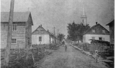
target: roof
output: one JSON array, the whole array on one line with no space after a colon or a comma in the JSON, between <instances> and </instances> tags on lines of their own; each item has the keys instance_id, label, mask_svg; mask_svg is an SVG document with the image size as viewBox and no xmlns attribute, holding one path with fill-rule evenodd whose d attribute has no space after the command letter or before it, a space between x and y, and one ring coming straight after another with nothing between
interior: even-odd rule
<instances>
[{"instance_id":1,"label":"roof","mask_svg":"<svg viewBox=\"0 0 115 68\"><path fill-rule=\"evenodd\" d=\"M37 34L49 34L42 26L41 24L39 27L38 25L38 27L35 31L34 30L32 34L34 35Z\"/></svg>"},{"instance_id":2,"label":"roof","mask_svg":"<svg viewBox=\"0 0 115 68\"><path fill-rule=\"evenodd\" d=\"M106 25L113 26L114 26L114 20L111 21L111 22Z\"/></svg>"},{"instance_id":3,"label":"roof","mask_svg":"<svg viewBox=\"0 0 115 68\"><path fill-rule=\"evenodd\" d=\"M47 31L51 37L56 38L56 36L52 33L48 31Z\"/></svg>"},{"instance_id":4,"label":"roof","mask_svg":"<svg viewBox=\"0 0 115 68\"><path fill-rule=\"evenodd\" d=\"M28 20L28 18L31 13L29 12L14 12L14 16L13 14L14 18L13 16L13 22L27 22ZM1 12L1 22L8 22L9 20L9 12ZM33 24L33 23L32 22L32 24Z\"/></svg>"},{"instance_id":5,"label":"roof","mask_svg":"<svg viewBox=\"0 0 115 68\"><path fill-rule=\"evenodd\" d=\"M93 26L84 33L85 34L100 34L105 35L109 35L109 31L101 25L98 23L97 24ZM102 30L105 30L105 33L102 32ZM92 32L92 30L95 30L95 32Z\"/></svg>"},{"instance_id":6,"label":"roof","mask_svg":"<svg viewBox=\"0 0 115 68\"><path fill-rule=\"evenodd\" d=\"M45 30L42 26L41 24L39 27L38 25L38 27L35 31L34 30L32 34L34 35L38 35L38 34L42 35L45 34L49 34L51 37L56 38L55 35L50 32Z\"/></svg>"}]
</instances>

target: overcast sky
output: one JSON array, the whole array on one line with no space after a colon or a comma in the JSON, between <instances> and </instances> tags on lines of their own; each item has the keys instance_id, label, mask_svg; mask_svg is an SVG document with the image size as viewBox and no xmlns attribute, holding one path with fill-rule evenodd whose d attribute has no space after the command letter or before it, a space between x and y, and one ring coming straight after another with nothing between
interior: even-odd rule
<instances>
[{"instance_id":1,"label":"overcast sky","mask_svg":"<svg viewBox=\"0 0 115 68\"><path fill-rule=\"evenodd\" d=\"M108 29L109 28L105 25L114 19L114 0L15 0L15 9L13 9L17 12L25 12L30 11L32 12L32 16L34 25L33 26L33 30L35 30L41 23L42 25L46 30L49 29L51 31L53 31L53 27L57 27L56 28L57 31L59 28L59 32L62 33L66 34L67 36L67 27L68 23L73 23L71 22L75 21L75 23L81 23L81 18L80 18L82 14L83 4L84 6L85 12L87 16L87 23L91 26L95 25L95 23L96 21L101 24ZM10 5L10 1L12 0L1 0L1 10L4 11L9 11Z\"/></svg>"}]
</instances>

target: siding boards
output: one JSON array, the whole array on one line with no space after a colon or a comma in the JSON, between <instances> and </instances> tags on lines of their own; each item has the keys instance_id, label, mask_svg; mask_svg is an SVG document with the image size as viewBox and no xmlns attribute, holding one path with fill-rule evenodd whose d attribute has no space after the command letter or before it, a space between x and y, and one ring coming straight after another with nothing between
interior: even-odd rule
<instances>
[{"instance_id":1,"label":"siding boards","mask_svg":"<svg viewBox=\"0 0 115 68\"><path fill-rule=\"evenodd\" d=\"M19 45L19 48L23 48L25 45L25 24L23 23L18 23L20 22L14 24L17 24L16 28L18 29L12 31L12 38L15 38L16 39L16 43L12 43L11 48L18 48ZM8 23L4 22L6 23L2 22L1 25L1 40L2 38L1 42L1 46L2 44L1 48L5 48L7 45L7 37L8 27Z\"/></svg>"}]
</instances>

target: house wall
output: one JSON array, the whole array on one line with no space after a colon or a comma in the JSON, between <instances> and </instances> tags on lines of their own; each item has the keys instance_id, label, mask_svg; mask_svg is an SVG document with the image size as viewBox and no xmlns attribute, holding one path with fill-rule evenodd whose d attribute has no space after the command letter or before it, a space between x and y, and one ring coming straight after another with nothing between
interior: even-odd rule
<instances>
[{"instance_id":1,"label":"house wall","mask_svg":"<svg viewBox=\"0 0 115 68\"><path fill-rule=\"evenodd\" d=\"M32 32L32 19L30 15L29 15L27 23L26 21L25 31L26 29L25 34L26 35L25 38L26 42L25 43L26 47L30 47L32 43L31 44L32 39L31 41L32 37L31 39L32 34L31 36Z\"/></svg>"},{"instance_id":2,"label":"house wall","mask_svg":"<svg viewBox=\"0 0 115 68\"><path fill-rule=\"evenodd\" d=\"M34 45L35 44L39 45L40 44L50 44L50 43L49 39L50 40L49 34L46 34L42 35L32 35L32 44ZM40 43L39 38L40 37L42 37L42 41Z\"/></svg>"},{"instance_id":3,"label":"house wall","mask_svg":"<svg viewBox=\"0 0 115 68\"><path fill-rule=\"evenodd\" d=\"M15 23L17 26L16 25L17 29L12 31L12 38L16 39L16 43L12 43L11 48L24 48L25 46L25 24L23 23L17 22L19 23ZM7 45L7 39L8 27L8 23L6 22L7 23L3 22L1 24L1 48L5 48Z\"/></svg>"},{"instance_id":4,"label":"house wall","mask_svg":"<svg viewBox=\"0 0 115 68\"><path fill-rule=\"evenodd\" d=\"M85 34L83 37L83 42L86 43L90 43L92 41L89 39L92 39L92 37L95 37L95 40L99 40L99 36L100 37L104 38L104 41L106 41L110 42L110 35L99 35L89 34Z\"/></svg>"},{"instance_id":5,"label":"house wall","mask_svg":"<svg viewBox=\"0 0 115 68\"><path fill-rule=\"evenodd\" d=\"M110 31L110 43L113 44L114 44L114 25L113 25L109 27Z\"/></svg>"},{"instance_id":6,"label":"house wall","mask_svg":"<svg viewBox=\"0 0 115 68\"><path fill-rule=\"evenodd\" d=\"M51 37L51 44L54 44L55 42L55 38Z\"/></svg>"}]
</instances>

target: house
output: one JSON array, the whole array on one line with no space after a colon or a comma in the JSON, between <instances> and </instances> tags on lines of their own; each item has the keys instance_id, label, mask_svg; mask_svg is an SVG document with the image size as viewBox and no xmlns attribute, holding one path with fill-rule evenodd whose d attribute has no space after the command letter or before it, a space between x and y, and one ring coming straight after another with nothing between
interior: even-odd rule
<instances>
[{"instance_id":1,"label":"house","mask_svg":"<svg viewBox=\"0 0 115 68\"><path fill-rule=\"evenodd\" d=\"M96 25L93 26L84 33L83 38L83 42L86 43L91 43L91 39L96 40L101 40L110 42L110 38L109 31L101 25L100 24L96 22Z\"/></svg>"},{"instance_id":2,"label":"house","mask_svg":"<svg viewBox=\"0 0 115 68\"><path fill-rule=\"evenodd\" d=\"M11 42L12 40L11 45L12 43L11 48L15 49L16 48L24 48L31 45L31 38L32 26L33 24L32 17L30 12L14 12L13 20L12 33L12 38ZM8 30L9 16L9 12L1 12L1 48L5 48L7 45L7 38Z\"/></svg>"},{"instance_id":3,"label":"house","mask_svg":"<svg viewBox=\"0 0 115 68\"><path fill-rule=\"evenodd\" d=\"M38 25L38 27L34 32L33 30L32 37L32 45L46 44L50 44L54 43L54 42L56 38L55 36L48 31L45 30L42 26L41 24L39 27Z\"/></svg>"},{"instance_id":4,"label":"house","mask_svg":"<svg viewBox=\"0 0 115 68\"><path fill-rule=\"evenodd\" d=\"M110 33L110 44L114 44L114 20L112 21L106 25L110 26L109 27Z\"/></svg>"}]
</instances>

